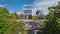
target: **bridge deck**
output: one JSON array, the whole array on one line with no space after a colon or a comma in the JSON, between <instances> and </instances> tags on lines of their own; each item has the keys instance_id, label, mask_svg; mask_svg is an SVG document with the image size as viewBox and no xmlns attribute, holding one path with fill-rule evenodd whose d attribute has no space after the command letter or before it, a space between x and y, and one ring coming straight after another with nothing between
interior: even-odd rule
<instances>
[{"instance_id":1,"label":"bridge deck","mask_svg":"<svg viewBox=\"0 0 60 34\"><path fill-rule=\"evenodd\" d=\"M28 22L44 22L49 20L43 19L45 20L40 19L42 20L38 20L26 19L21 19L16 21Z\"/></svg>"}]
</instances>

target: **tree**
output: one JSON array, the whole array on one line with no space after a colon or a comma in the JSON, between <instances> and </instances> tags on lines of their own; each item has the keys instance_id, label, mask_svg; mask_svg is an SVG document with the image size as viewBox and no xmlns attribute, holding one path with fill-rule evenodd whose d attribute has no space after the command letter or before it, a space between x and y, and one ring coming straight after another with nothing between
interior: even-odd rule
<instances>
[{"instance_id":1,"label":"tree","mask_svg":"<svg viewBox=\"0 0 60 34\"><path fill-rule=\"evenodd\" d=\"M0 11L1 13L5 13L9 14L9 10L8 9L4 7L0 7Z\"/></svg>"},{"instance_id":2,"label":"tree","mask_svg":"<svg viewBox=\"0 0 60 34\"><path fill-rule=\"evenodd\" d=\"M60 14L56 13L56 9L58 8L53 8L53 7L51 8L55 9L55 11L51 10L48 15L47 17L48 21L46 24L45 31L43 31L47 34L60 34L59 26L60 28L59 24L60 25L59 23L59 19L58 18L60 18L60 17L58 17L59 15ZM56 20L57 20L57 21L56 22Z\"/></svg>"},{"instance_id":3,"label":"tree","mask_svg":"<svg viewBox=\"0 0 60 34\"><path fill-rule=\"evenodd\" d=\"M17 19L17 13L15 12L11 14L14 19Z\"/></svg>"},{"instance_id":4,"label":"tree","mask_svg":"<svg viewBox=\"0 0 60 34\"><path fill-rule=\"evenodd\" d=\"M47 14L45 18L48 19L50 19L54 14L53 15L54 12L53 11L49 11L49 12L48 16Z\"/></svg>"},{"instance_id":5,"label":"tree","mask_svg":"<svg viewBox=\"0 0 60 34\"><path fill-rule=\"evenodd\" d=\"M37 24L41 27L39 28L43 28L41 29L45 28L45 23L41 22Z\"/></svg>"},{"instance_id":6,"label":"tree","mask_svg":"<svg viewBox=\"0 0 60 34\"><path fill-rule=\"evenodd\" d=\"M37 19L37 16L32 16L32 19L35 20Z\"/></svg>"},{"instance_id":7,"label":"tree","mask_svg":"<svg viewBox=\"0 0 60 34\"><path fill-rule=\"evenodd\" d=\"M11 20L10 16L12 15L7 13L2 12L1 14L0 12L0 34L18 34L20 30L22 33L23 34L25 34L24 26L23 26L22 22L18 22L15 20L16 21L12 20ZM16 16L16 13L13 15ZM4 13L4 14L3 15L3 13Z\"/></svg>"},{"instance_id":8,"label":"tree","mask_svg":"<svg viewBox=\"0 0 60 34\"><path fill-rule=\"evenodd\" d=\"M24 15L22 14L19 15L20 19L23 19Z\"/></svg>"},{"instance_id":9,"label":"tree","mask_svg":"<svg viewBox=\"0 0 60 34\"><path fill-rule=\"evenodd\" d=\"M45 16L42 12L38 17L38 19L45 19Z\"/></svg>"},{"instance_id":10,"label":"tree","mask_svg":"<svg viewBox=\"0 0 60 34\"><path fill-rule=\"evenodd\" d=\"M56 22L58 23L57 28L58 26L60 31L60 18L57 18Z\"/></svg>"},{"instance_id":11,"label":"tree","mask_svg":"<svg viewBox=\"0 0 60 34\"><path fill-rule=\"evenodd\" d=\"M23 22L19 22L12 20L10 20L9 16L5 14L0 14L0 34L18 34L20 30L22 33L22 34L26 34L23 32L25 32L24 27L22 23ZM8 17L8 18L7 19L7 17Z\"/></svg>"}]
</instances>

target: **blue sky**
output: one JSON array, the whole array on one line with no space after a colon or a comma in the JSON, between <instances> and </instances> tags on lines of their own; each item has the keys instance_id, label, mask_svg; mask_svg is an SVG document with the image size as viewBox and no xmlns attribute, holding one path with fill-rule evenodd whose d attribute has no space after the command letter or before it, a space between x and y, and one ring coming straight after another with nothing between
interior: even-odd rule
<instances>
[{"instance_id":1,"label":"blue sky","mask_svg":"<svg viewBox=\"0 0 60 34\"><path fill-rule=\"evenodd\" d=\"M3 6L7 7L11 12L14 12L15 11L19 13L19 12L23 11L23 6L26 4L33 4L34 0L33 1L31 0L0 0L0 5Z\"/></svg>"},{"instance_id":2,"label":"blue sky","mask_svg":"<svg viewBox=\"0 0 60 34\"><path fill-rule=\"evenodd\" d=\"M46 9L50 6L52 6L57 5L57 4L59 0L0 0L0 7L7 7L8 8L10 12L14 12L15 10L19 15L19 13L23 13L23 6L26 4L32 4L33 8L32 7L33 14L34 16L37 9L38 9L42 10L44 14L48 14L48 9Z\"/></svg>"}]
</instances>

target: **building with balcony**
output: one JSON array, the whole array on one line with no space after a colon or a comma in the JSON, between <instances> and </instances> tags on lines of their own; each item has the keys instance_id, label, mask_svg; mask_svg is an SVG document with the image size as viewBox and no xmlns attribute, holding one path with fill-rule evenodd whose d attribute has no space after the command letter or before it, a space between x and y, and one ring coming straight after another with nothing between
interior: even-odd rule
<instances>
[{"instance_id":1,"label":"building with balcony","mask_svg":"<svg viewBox=\"0 0 60 34\"><path fill-rule=\"evenodd\" d=\"M30 5L24 5L23 10L24 8L24 14L28 14L32 15L32 5L28 4Z\"/></svg>"},{"instance_id":2,"label":"building with balcony","mask_svg":"<svg viewBox=\"0 0 60 34\"><path fill-rule=\"evenodd\" d=\"M29 15L32 15L32 5L30 4L28 5L24 5L23 10L24 8L24 13L25 17L23 18L28 19Z\"/></svg>"}]
</instances>

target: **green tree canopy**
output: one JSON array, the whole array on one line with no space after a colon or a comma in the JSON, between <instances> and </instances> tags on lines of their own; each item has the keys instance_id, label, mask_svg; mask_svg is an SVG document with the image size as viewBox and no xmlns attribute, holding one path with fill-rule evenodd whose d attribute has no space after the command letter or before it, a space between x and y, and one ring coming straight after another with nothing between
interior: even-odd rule
<instances>
[{"instance_id":1,"label":"green tree canopy","mask_svg":"<svg viewBox=\"0 0 60 34\"><path fill-rule=\"evenodd\" d=\"M24 15L22 14L19 15L20 19L23 19Z\"/></svg>"},{"instance_id":2,"label":"green tree canopy","mask_svg":"<svg viewBox=\"0 0 60 34\"><path fill-rule=\"evenodd\" d=\"M56 22L58 23L57 28L58 26L60 31L60 18L57 18Z\"/></svg>"},{"instance_id":3,"label":"green tree canopy","mask_svg":"<svg viewBox=\"0 0 60 34\"><path fill-rule=\"evenodd\" d=\"M46 24L45 31L43 31L47 34L60 34L60 30L59 29L60 25L59 21L60 23L60 17L58 13L55 12L57 11L49 10L49 13L46 18L48 19L48 22ZM52 8L55 9L59 9L57 8ZM56 7L57 7L57 6L56 5ZM58 18L58 16L59 16L59 17Z\"/></svg>"},{"instance_id":4,"label":"green tree canopy","mask_svg":"<svg viewBox=\"0 0 60 34\"><path fill-rule=\"evenodd\" d=\"M9 15L9 10L8 9L4 7L0 7L0 13L8 13Z\"/></svg>"},{"instance_id":5,"label":"green tree canopy","mask_svg":"<svg viewBox=\"0 0 60 34\"><path fill-rule=\"evenodd\" d=\"M42 12L38 17L38 19L45 19L45 16Z\"/></svg>"},{"instance_id":6,"label":"green tree canopy","mask_svg":"<svg viewBox=\"0 0 60 34\"><path fill-rule=\"evenodd\" d=\"M26 34L23 32L25 32L24 27L22 23L23 22L18 22L15 20L11 20L10 16L12 15L8 13L7 12L7 11L4 11L7 9L3 9L5 10L1 10L5 12L0 12L0 34L18 34L19 32L19 30L22 34ZM14 15L16 16L16 12ZM8 11L8 12L9 12L10 11ZM13 18L12 17L12 19L13 19Z\"/></svg>"}]
</instances>

